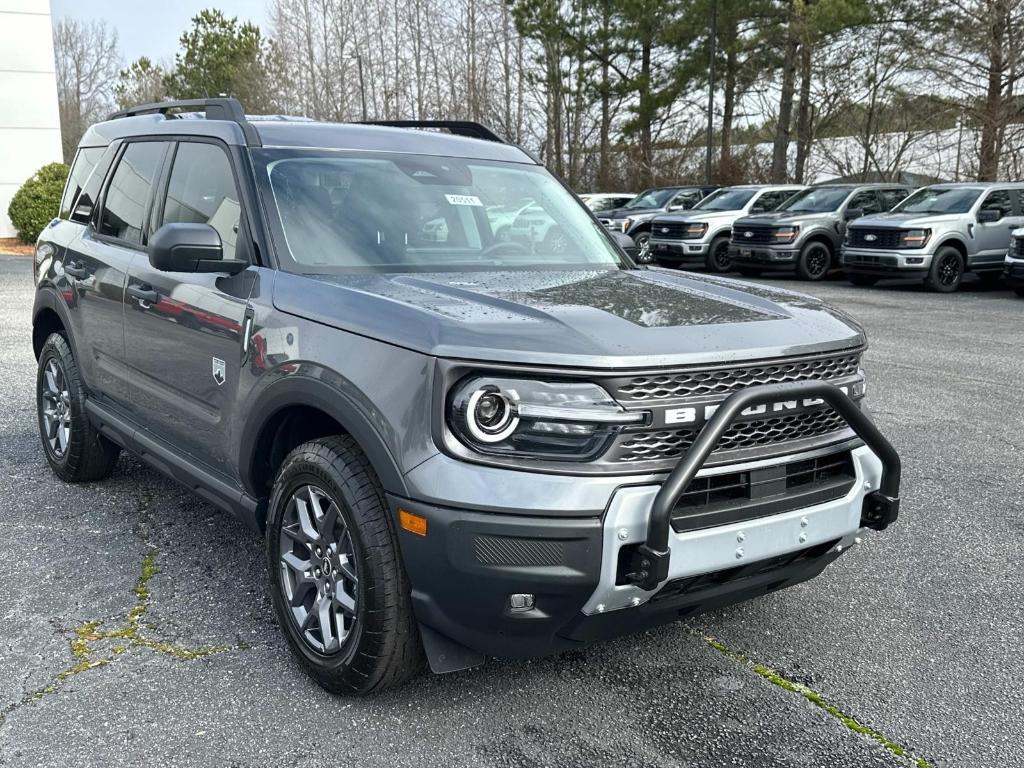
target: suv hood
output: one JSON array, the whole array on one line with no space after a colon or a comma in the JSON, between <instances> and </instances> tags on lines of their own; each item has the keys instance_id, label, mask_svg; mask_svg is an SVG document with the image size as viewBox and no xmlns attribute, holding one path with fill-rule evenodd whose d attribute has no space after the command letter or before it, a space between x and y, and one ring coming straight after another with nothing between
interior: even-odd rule
<instances>
[{"instance_id":1,"label":"suv hood","mask_svg":"<svg viewBox=\"0 0 1024 768\"><path fill-rule=\"evenodd\" d=\"M698 210L693 210L659 217L659 221L711 222L722 220L733 220L738 216L742 215L743 212L739 210L727 211L710 211L706 212Z\"/></svg>"},{"instance_id":2,"label":"suv hood","mask_svg":"<svg viewBox=\"0 0 1024 768\"><path fill-rule=\"evenodd\" d=\"M883 213L874 215L861 217L852 222L850 226L863 227L885 227L904 228L925 227L960 222L966 214L952 214L926 215L911 213Z\"/></svg>"},{"instance_id":3,"label":"suv hood","mask_svg":"<svg viewBox=\"0 0 1024 768\"><path fill-rule=\"evenodd\" d=\"M606 270L360 274L309 276L280 272L275 275L274 304L280 311L437 357L603 369L632 368L755 359L863 346L864 333L852 319L806 295L722 278L679 274L665 270Z\"/></svg>"},{"instance_id":4,"label":"suv hood","mask_svg":"<svg viewBox=\"0 0 1024 768\"><path fill-rule=\"evenodd\" d=\"M773 226L795 224L799 224L806 221L826 221L838 219L838 212L807 212L775 211L744 216L736 222L737 227L746 224L754 225Z\"/></svg>"}]
</instances>

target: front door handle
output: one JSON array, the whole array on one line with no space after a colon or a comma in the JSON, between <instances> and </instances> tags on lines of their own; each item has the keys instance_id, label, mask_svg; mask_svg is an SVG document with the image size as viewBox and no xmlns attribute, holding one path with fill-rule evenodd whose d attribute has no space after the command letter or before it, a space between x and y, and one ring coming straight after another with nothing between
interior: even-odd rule
<instances>
[{"instance_id":1,"label":"front door handle","mask_svg":"<svg viewBox=\"0 0 1024 768\"><path fill-rule=\"evenodd\" d=\"M77 262L69 262L64 265L64 273L76 279L82 279L88 276L88 270Z\"/></svg>"},{"instance_id":2,"label":"front door handle","mask_svg":"<svg viewBox=\"0 0 1024 768\"><path fill-rule=\"evenodd\" d=\"M137 300L141 308L145 309L159 301L159 295L158 291L148 284L145 283L141 284L133 284L128 286L127 291L128 295Z\"/></svg>"}]
</instances>

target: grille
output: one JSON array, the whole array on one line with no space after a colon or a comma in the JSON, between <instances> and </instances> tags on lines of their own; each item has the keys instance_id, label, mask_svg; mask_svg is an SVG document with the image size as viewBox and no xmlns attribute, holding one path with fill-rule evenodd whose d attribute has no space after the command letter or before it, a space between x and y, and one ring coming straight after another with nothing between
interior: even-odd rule
<instances>
[{"instance_id":1,"label":"grille","mask_svg":"<svg viewBox=\"0 0 1024 768\"><path fill-rule=\"evenodd\" d=\"M1024 258L1024 237L1020 238L1016 238L1014 242L1014 252L1017 257Z\"/></svg>"},{"instance_id":2,"label":"grille","mask_svg":"<svg viewBox=\"0 0 1024 768\"><path fill-rule=\"evenodd\" d=\"M733 231L733 240L737 245L750 244L764 244L774 242L774 234L777 228L761 225L754 226L741 226Z\"/></svg>"},{"instance_id":3,"label":"grille","mask_svg":"<svg viewBox=\"0 0 1024 768\"><path fill-rule=\"evenodd\" d=\"M847 253L844 257L844 264L853 266L857 265L870 266L882 266L895 267L898 263L898 258L894 256L888 256L864 254L853 254Z\"/></svg>"},{"instance_id":4,"label":"grille","mask_svg":"<svg viewBox=\"0 0 1024 768\"><path fill-rule=\"evenodd\" d=\"M680 221L655 221L652 225L652 237L659 240L666 239L687 239L687 234L688 222Z\"/></svg>"},{"instance_id":5,"label":"grille","mask_svg":"<svg viewBox=\"0 0 1024 768\"><path fill-rule=\"evenodd\" d=\"M826 435L843 430L846 426L845 420L833 409L821 409L815 411L770 418L734 423L723 435L717 444L715 452L767 446L777 443ZM620 443L616 461L624 463L679 459L696 439L700 429L688 430L664 431L630 434Z\"/></svg>"},{"instance_id":6,"label":"grille","mask_svg":"<svg viewBox=\"0 0 1024 768\"><path fill-rule=\"evenodd\" d=\"M857 375L862 352L855 353L836 356L783 362L717 370L707 370L638 376L620 384L616 390L616 399L624 401L659 401L672 399L727 395L739 389L753 385L796 381L812 379L834 379Z\"/></svg>"},{"instance_id":7,"label":"grille","mask_svg":"<svg viewBox=\"0 0 1024 768\"><path fill-rule=\"evenodd\" d=\"M880 248L899 248L901 230L888 228L864 228L850 227L848 231L848 245L855 247ZM866 239L869 234L875 238L871 240Z\"/></svg>"}]
</instances>

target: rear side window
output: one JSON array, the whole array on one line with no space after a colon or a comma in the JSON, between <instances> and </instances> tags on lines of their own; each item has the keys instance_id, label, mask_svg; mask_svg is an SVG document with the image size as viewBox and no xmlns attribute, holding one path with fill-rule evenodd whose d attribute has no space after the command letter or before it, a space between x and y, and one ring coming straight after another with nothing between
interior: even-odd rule
<instances>
[{"instance_id":1,"label":"rear side window","mask_svg":"<svg viewBox=\"0 0 1024 768\"><path fill-rule=\"evenodd\" d=\"M884 210L889 211L899 203L909 193L904 189L895 188L893 189L885 189L881 190L881 194Z\"/></svg>"},{"instance_id":2,"label":"rear side window","mask_svg":"<svg viewBox=\"0 0 1024 768\"><path fill-rule=\"evenodd\" d=\"M61 202L60 209L60 217L66 219L70 214L84 186L103 155L105 147L85 147L79 149L73 162Z\"/></svg>"},{"instance_id":3,"label":"rear side window","mask_svg":"<svg viewBox=\"0 0 1024 768\"><path fill-rule=\"evenodd\" d=\"M162 223L197 223L208 224L218 231L222 240L224 259L234 259L240 216L239 199L228 156L219 146L207 143L182 143L178 146L170 176Z\"/></svg>"},{"instance_id":4,"label":"rear side window","mask_svg":"<svg viewBox=\"0 0 1024 768\"><path fill-rule=\"evenodd\" d=\"M143 225L148 199L166 144L162 142L137 142L127 146L116 167L107 190L99 227L99 234L116 238L134 244L141 244Z\"/></svg>"}]
</instances>

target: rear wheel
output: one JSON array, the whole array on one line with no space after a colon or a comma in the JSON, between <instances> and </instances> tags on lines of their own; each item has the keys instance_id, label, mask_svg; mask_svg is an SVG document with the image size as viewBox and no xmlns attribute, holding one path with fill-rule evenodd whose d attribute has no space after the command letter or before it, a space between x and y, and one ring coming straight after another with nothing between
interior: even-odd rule
<instances>
[{"instance_id":1,"label":"rear wheel","mask_svg":"<svg viewBox=\"0 0 1024 768\"><path fill-rule=\"evenodd\" d=\"M819 241L813 241L806 244L801 251L797 263L797 273L800 279L812 281L819 281L826 276L831 266L832 257L829 248L823 243Z\"/></svg>"},{"instance_id":2,"label":"rear wheel","mask_svg":"<svg viewBox=\"0 0 1024 768\"><path fill-rule=\"evenodd\" d=\"M717 273L722 273L731 271L733 264L733 260L729 253L729 239L725 237L719 237L714 239L710 245L706 261L706 266L709 271Z\"/></svg>"},{"instance_id":3,"label":"rear wheel","mask_svg":"<svg viewBox=\"0 0 1024 768\"><path fill-rule=\"evenodd\" d=\"M871 275L853 274L849 274L846 276L848 281L854 285L866 287L874 286L878 282L879 278Z\"/></svg>"},{"instance_id":4,"label":"rear wheel","mask_svg":"<svg viewBox=\"0 0 1024 768\"><path fill-rule=\"evenodd\" d=\"M85 410L86 392L75 359L66 339L61 334L53 333L45 342L38 361L37 390L38 426L47 461L58 477L69 482L84 482L102 479L111 475L121 449L99 433L88 419Z\"/></svg>"},{"instance_id":5,"label":"rear wheel","mask_svg":"<svg viewBox=\"0 0 1024 768\"><path fill-rule=\"evenodd\" d=\"M926 287L936 292L949 293L957 290L961 282L964 269L964 260L962 255L955 247L945 246L937 251L933 257L925 282Z\"/></svg>"},{"instance_id":6,"label":"rear wheel","mask_svg":"<svg viewBox=\"0 0 1024 768\"><path fill-rule=\"evenodd\" d=\"M423 654L411 604L410 590L391 529L382 488L367 459L349 436L334 436L305 443L291 452L278 472L270 502L266 546L272 597L277 616L291 647L307 673L330 692L363 695L398 685L422 668Z\"/></svg>"}]
</instances>

